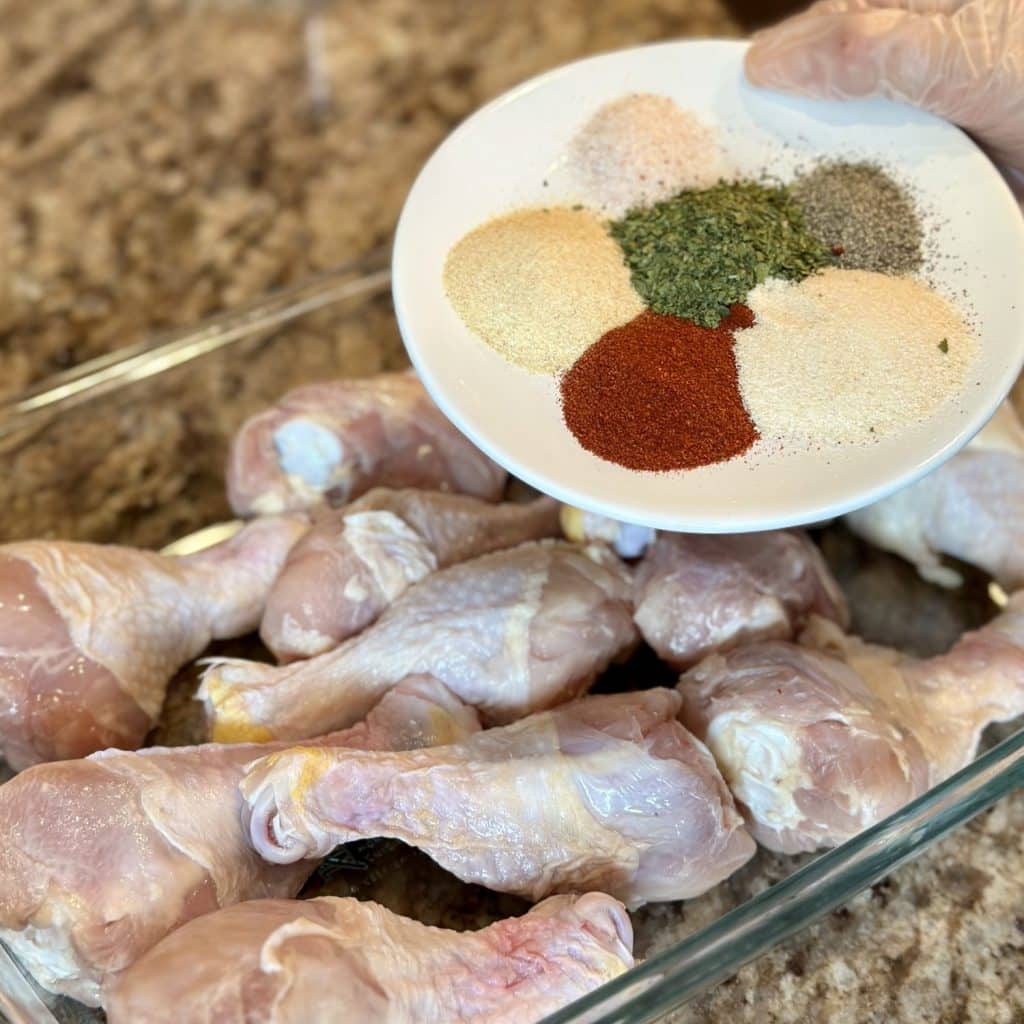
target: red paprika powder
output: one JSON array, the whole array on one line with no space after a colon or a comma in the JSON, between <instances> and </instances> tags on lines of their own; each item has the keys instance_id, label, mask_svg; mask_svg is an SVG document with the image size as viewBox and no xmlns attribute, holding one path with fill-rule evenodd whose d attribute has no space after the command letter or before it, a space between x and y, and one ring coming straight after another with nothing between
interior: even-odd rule
<instances>
[{"instance_id":1,"label":"red paprika powder","mask_svg":"<svg viewBox=\"0 0 1024 1024\"><path fill-rule=\"evenodd\" d=\"M562 377L560 386L564 422L583 447L604 459L635 470L664 471L695 468L730 459L746 451L759 436L740 395L731 331L753 325L753 315L747 306L736 304L716 328L702 327L677 317L646 311L624 325L608 332L592 345Z\"/></svg>"}]
</instances>

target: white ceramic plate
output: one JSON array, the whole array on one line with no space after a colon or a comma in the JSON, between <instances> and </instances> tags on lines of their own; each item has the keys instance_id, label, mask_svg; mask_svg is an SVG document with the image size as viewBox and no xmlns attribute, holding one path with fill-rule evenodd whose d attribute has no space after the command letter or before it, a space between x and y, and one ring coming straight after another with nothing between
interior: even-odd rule
<instances>
[{"instance_id":1,"label":"white ceramic plate","mask_svg":"<svg viewBox=\"0 0 1024 1024\"><path fill-rule=\"evenodd\" d=\"M399 325L410 357L434 399L455 424L495 460L538 489L586 509L657 528L702 532L748 531L819 521L873 501L922 475L956 452L983 426L1012 385L1024 358L1024 222L1006 184L984 155L961 131L930 115L890 102L827 103L787 99L749 87L742 75L743 42L693 41L643 47L580 61L531 80L484 107L452 133L427 162L409 194L397 230L393 260L394 298ZM449 248L469 230L493 216L521 206L578 201L563 166L567 142L592 113L609 100L637 91L666 94L719 128L726 166L757 177L766 166L784 180L798 163L823 157L882 160L922 197L928 225L938 224L931 255L939 257L929 280L959 305L979 331L980 349L964 390L925 422L872 445L770 453L756 447L745 457L697 470L655 474L630 471L584 451L562 422L555 378L530 374L508 363L466 327L448 303L441 275Z\"/></svg>"}]
</instances>

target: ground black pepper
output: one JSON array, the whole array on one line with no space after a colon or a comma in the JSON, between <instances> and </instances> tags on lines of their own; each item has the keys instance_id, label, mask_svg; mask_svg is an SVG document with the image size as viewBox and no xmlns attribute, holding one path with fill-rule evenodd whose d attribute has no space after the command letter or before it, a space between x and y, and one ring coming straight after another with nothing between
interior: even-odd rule
<instances>
[{"instance_id":1,"label":"ground black pepper","mask_svg":"<svg viewBox=\"0 0 1024 1024\"><path fill-rule=\"evenodd\" d=\"M730 459L749 449L759 435L740 397L731 331L753 324L753 316L747 307L736 304L716 328L706 328L676 317L646 311L625 325L607 332L578 359L561 380L562 409L566 425L584 448L606 460L635 470L658 471L689 469Z\"/></svg>"},{"instance_id":2,"label":"ground black pepper","mask_svg":"<svg viewBox=\"0 0 1024 1024\"><path fill-rule=\"evenodd\" d=\"M903 187L878 166L870 163L829 162L822 164L793 183L792 194L802 210L807 227L836 256L836 265L845 269L863 269L887 273L904 273L917 269L921 262L922 229L914 203Z\"/></svg>"}]
</instances>

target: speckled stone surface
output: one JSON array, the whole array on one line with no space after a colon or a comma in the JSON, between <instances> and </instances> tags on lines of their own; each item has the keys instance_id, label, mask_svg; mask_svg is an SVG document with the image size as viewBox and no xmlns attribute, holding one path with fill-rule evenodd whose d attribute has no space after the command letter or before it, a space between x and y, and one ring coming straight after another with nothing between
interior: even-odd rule
<instances>
[{"instance_id":1,"label":"speckled stone surface","mask_svg":"<svg viewBox=\"0 0 1024 1024\"><path fill-rule=\"evenodd\" d=\"M674 35L735 35L738 29L715 0L614 0L508 0L363 0L327 4L308 36L301 2L150 0L0 0L0 239L0 397L48 373L128 342L158 327L186 323L308 273L343 262L389 237L408 187L423 161L452 126L484 101L526 77L582 55Z\"/></svg>"},{"instance_id":2,"label":"speckled stone surface","mask_svg":"<svg viewBox=\"0 0 1024 1024\"><path fill-rule=\"evenodd\" d=\"M746 968L698 1002L666 1018L674 1024L766 1024L796 1024L810 1021L834 1024L884 1024L928 1021L937 1024L1016 1024L1024 1019L1024 906L1022 895L1024 798L1020 794L1005 800L930 851L865 892L809 930ZM648 914L643 927L654 932L653 950L670 941L671 928L659 929L656 914ZM771 874L762 857L757 871L761 878Z\"/></svg>"},{"instance_id":3,"label":"speckled stone surface","mask_svg":"<svg viewBox=\"0 0 1024 1024\"><path fill-rule=\"evenodd\" d=\"M364 252L388 236L409 183L425 157L453 124L486 99L526 76L584 54L676 34L737 34L737 26L716 0L512 0L502 3L443 0L366 0L324 5L309 50L299 3L163 0L0 0L0 396L168 325L183 324ZM799 937L673 1018L677 1022L825 1022L1024 1022L1024 795L1019 793ZM224 512L218 477L223 439L237 420L294 378L327 373L369 373L402 360L387 309L377 305L348 327L310 321L280 345L255 348L245 370L218 362L172 386L193 396L192 405L172 408L155 394L149 408L90 414L52 445L31 439L4 456L7 470L0 536L47 533L156 543ZM763 854L719 890L687 905L650 908L635 917L640 951L659 950L790 871L793 863ZM425 872L401 886L395 908L414 912L439 891L415 856L406 869Z\"/></svg>"}]
</instances>

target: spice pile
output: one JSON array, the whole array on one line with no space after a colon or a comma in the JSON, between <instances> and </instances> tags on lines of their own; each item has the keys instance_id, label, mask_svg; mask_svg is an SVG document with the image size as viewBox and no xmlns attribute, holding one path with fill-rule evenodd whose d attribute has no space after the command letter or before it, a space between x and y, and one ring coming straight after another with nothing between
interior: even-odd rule
<instances>
[{"instance_id":1,"label":"spice pile","mask_svg":"<svg viewBox=\"0 0 1024 1024\"><path fill-rule=\"evenodd\" d=\"M581 210L554 208L522 210L487 222L459 240L446 263L445 285L451 302L467 326L508 359L531 372L558 372L568 368L598 336L634 317L643 310L643 302L631 286L629 273L616 246L594 214Z\"/></svg>"},{"instance_id":2,"label":"spice pile","mask_svg":"<svg viewBox=\"0 0 1024 1024\"><path fill-rule=\"evenodd\" d=\"M684 110L667 97L648 94L631 94L604 105L576 135L569 146L569 166L589 205L596 206L604 216L619 217L634 208L670 198L683 190L709 187L717 182L722 171L714 133L691 112Z\"/></svg>"},{"instance_id":3,"label":"spice pile","mask_svg":"<svg viewBox=\"0 0 1024 1024\"><path fill-rule=\"evenodd\" d=\"M913 202L903 189L878 166L867 163L843 163L829 162L821 165L796 180L791 191L810 232L828 246L838 266L896 274L915 271L921 264L922 229Z\"/></svg>"},{"instance_id":4,"label":"spice pile","mask_svg":"<svg viewBox=\"0 0 1024 1024\"><path fill-rule=\"evenodd\" d=\"M753 419L767 436L800 438L827 443L851 443L868 436L888 434L930 415L961 382L973 351L973 341L959 316L945 300L916 279L866 271L829 268L796 284L773 278L753 290L747 298L757 323L735 337L741 395Z\"/></svg>"},{"instance_id":5,"label":"spice pile","mask_svg":"<svg viewBox=\"0 0 1024 1024\"><path fill-rule=\"evenodd\" d=\"M629 323L609 332L591 346L560 380L565 423L584 447L605 459L637 470L660 471L689 469L733 458L747 450L759 436L741 398L733 349L732 331L754 323L749 308L738 304L716 328L703 327L678 317L647 311Z\"/></svg>"},{"instance_id":6,"label":"spice pile","mask_svg":"<svg viewBox=\"0 0 1024 1024\"><path fill-rule=\"evenodd\" d=\"M558 374L563 421L582 446L601 458L638 471L681 471L733 459L764 440L836 445L871 442L927 418L962 387L977 341L955 308L912 273L922 265L923 232L917 209L907 191L877 164L825 161L785 184L723 178L719 147L712 129L665 97L638 94L604 105L567 146L568 166L585 202L574 206L522 210L489 221L464 236L449 252L443 279L451 303L468 327L512 363L528 371Z\"/></svg>"},{"instance_id":7,"label":"spice pile","mask_svg":"<svg viewBox=\"0 0 1024 1024\"><path fill-rule=\"evenodd\" d=\"M683 192L673 199L634 212L610 226L610 234L620 244L635 287L653 311L688 318L705 327L715 327L730 307L744 298L751 288L772 276L798 280L830 262L825 247L804 228L801 213L786 189L750 182L722 183L706 190Z\"/></svg>"}]
</instances>

